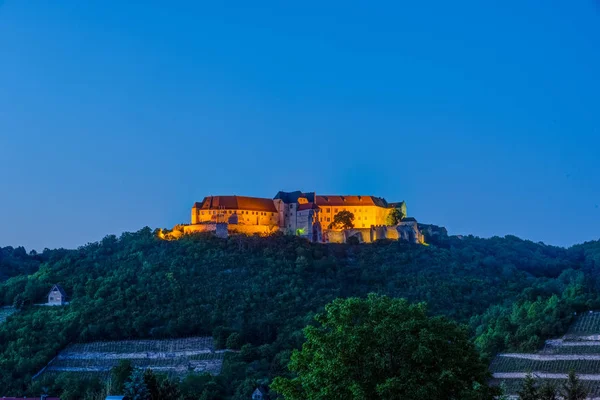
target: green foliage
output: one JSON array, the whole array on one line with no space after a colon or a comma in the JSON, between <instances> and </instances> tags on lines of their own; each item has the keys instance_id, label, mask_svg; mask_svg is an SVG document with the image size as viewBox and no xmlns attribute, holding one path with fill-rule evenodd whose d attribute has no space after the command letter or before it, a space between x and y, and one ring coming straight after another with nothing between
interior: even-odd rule
<instances>
[{"instance_id":1,"label":"green foliage","mask_svg":"<svg viewBox=\"0 0 600 400\"><path fill-rule=\"evenodd\" d=\"M542 385L539 390L539 400L558 400L558 392L557 388L551 381L547 380Z\"/></svg>"},{"instance_id":2,"label":"green foliage","mask_svg":"<svg viewBox=\"0 0 600 400\"><path fill-rule=\"evenodd\" d=\"M402 210L398 208L394 208L393 210L392 208L386 218L386 225L391 226L396 226L402 219L406 217L406 213L402 211Z\"/></svg>"},{"instance_id":3,"label":"green foliage","mask_svg":"<svg viewBox=\"0 0 600 400\"><path fill-rule=\"evenodd\" d=\"M44 255L40 255L33 251L29 255L23 247L12 248L14 247L0 247L0 281L4 281L9 278L21 275L27 275L36 271L45 257ZM49 250L44 254L49 256Z\"/></svg>"},{"instance_id":4,"label":"green foliage","mask_svg":"<svg viewBox=\"0 0 600 400\"><path fill-rule=\"evenodd\" d=\"M241 338L239 334L240 333L235 332L231 334L230 334L226 342L226 346L228 349L239 350L241 346Z\"/></svg>"},{"instance_id":5,"label":"green foliage","mask_svg":"<svg viewBox=\"0 0 600 400\"><path fill-rule=\"evenodd\" d=\"M150 393L146 384L145 379L145 375L143 371L139 369L135 369L129 378L126 382L124 386L124 394L127 400L150 400Z\"/></svg>"},{"instance_id":6,"label":"green foliage","mask_svg":"<svg viewBox=\"0 0 600 400\"><path fill-rule=\"evenodd\" d=\"M151 369L146 369L143 373L143 381L145 385L148 392L148 396L149 400L161 400L160 393L160 384L157 377Z\"/></svg>"},{"instance_id":7,"label":"green foliage","mask_svg":"<svg viewBox=\"0 0 600 400\"><path fill-rule=\"evenodd\" d=\"M499 306L494 306L489 309L481 316L472 319L472 325L478 325L476 345L487 357L504 349L508 349L525 352L534 350L543 345L544 339L557 336L564 333L573 320L574 311L585 307L585 305L578 302L577 297L572 297L573 293L569 285L560 296L555 294L547 298L539 296L535 301L523 299L513 303L511 307Z\"/></svg>"},{"instance_id":8,"label":"green foliage","mask_svg":"<svg viewBox=\"0 0 600 400\"><path fill-rule=\"evenodd\" d=\"M343 210L334 215L333 220L328 227L330 229L350 229L354 228L354 218L355 218L353 213L349 211Z\"/></svg>"},{"instance_id":9,"label":"green foliage","mask_svg":"<svg viewBox=\"0 0 600 400\"><path fill-rule=\"evenodd\" d=\"M122 393L125 388L125 384L134 371L132 364L130 360L120 360L118 365L111 370L112 381L112 385L116 393Z\"/></svg>"},{"instance_id":10,"label":"green foliage","mask_svg":"<svg viewBox=\"0 0 600 400\"><path fill-rule=\"evenodd\" d=\"M166 376L160 375L156 376L151 369L144 370L143 379L148 391L149 397L150 400L159 400L170 399L175 400L179 399L181 395L178 382L169 380Z\"/></svg>"},{"instance_id":11,"label":"green foliage","mask_svg":"<svg viewBox=\"0 0 600 400\"><path fill-rule=\"evenodd\" d=\"M572 369L569 373L567 382L563 386L563 391L562 393L565 400L585 400L587 397L587 393L584 388L576 374Z\"/></svg>"},{"instance_id":12,"label":"green foliage","mask_svg":"<svg viewBox=\"0 0 600 400\"><path fill-rule=\"evenodd\" d=\"M468 338L467 329L442 317L429 318L424 304L411 305L405 300L369 295L367 299L352 298L336 300L325 308L326 312L315 317L319 326L309 326L305 329L306 341L301 351L294 351L289 367L297 376L293 378L277 377L271 387L289 400L342 398L347 399L383 399L424 400L433 398L456 399L493 399L497 392L487 386L488 374L486 364L482 362Z\"/></svg>"},{"instance_id":13,"label":"green foliage","mask_svg":"<svg viewBox=\"0 0 600 400\"><path fill-rule=\"evenodd\" d=\"M531 373L528 373L525 378L523 383L523 387L518 391L518 395L520 400L539 400L539 391L538 386L536 380Z\"/></svg>"},{"instance_id":14,"label":"green foliage","mask_svg":"<svg viewBox=\"0 0 600 400\"><path fill-rule=\"evenodd\" d=\"M538 244L513 237L487 239L444 237L428 247L385 241L367 245L312 244L298 237L278 235L266 238L234 236L226 240L200 234L170 242L157 239L150 229L146 228L136 233L126 233L119 237L111 236L75 250L48 250L40 255L11 256L11 268L28 270L32 258L36 264L28 275L16 275L0 283L0 302L10 306L17 300L23 308L0 325L0 386L8 394L39 396L38 383L30 379L69 343L131 339L153 339L213 335L217 348L225 348L233 332L238 333L242 352L227 354L220 377L192 377L179 384L183 396L196 400L201 396L228 399L235 398L241 385L268 384L276 376L288 373L286 367L292 350L300 348L305 340L302 330L325 305L337 298L364 297L373 292L414 302L426 301L432 313L470 324L478 348L487 355L500 351L533 350L546 338L563 334L575 313L598 307L600 244L593 242L567 249ZM42 301L53 283L60 283L72 298L70 306L53 308L31 306ZM101 390L95 382L68 377L48 381L53 396L77 392L76 385Z\"/></svg>"},{"instance_id":15,"label":"green foliage","mask_svg":"<svg viewBox=\"0 0 600 400\"><path fill-rule=\"evenodd\" d=\"M509 400L510 397L508 393L507 393L508 391L504 382L502 382L499 387L500 393L500 394L497 398L497 400Z\"/></svg>"}]
</instances>

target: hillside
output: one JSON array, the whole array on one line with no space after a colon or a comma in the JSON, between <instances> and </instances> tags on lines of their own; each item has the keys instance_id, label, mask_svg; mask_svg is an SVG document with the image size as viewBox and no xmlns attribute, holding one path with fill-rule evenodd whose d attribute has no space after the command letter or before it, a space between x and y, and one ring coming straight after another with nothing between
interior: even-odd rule
<instances>
[{"instance_id":1,"label":"hillside","mask_svg":"<svg viewBox=\"0 0 600 400\"><path fill-rule=\"evenodd\" d=\"M549 380L560 387L566 380L570 370L576 371L583 383L590 397L595 399L600 398L600 313L588 312L578 317L563 337L559 339L548 340L543 350L535 353L503 353L495 357L490 368L493 374L495 384L504 386L509 394L514 395L521 387L526 374L530 373L541 381Z\"/></svg>"},{"instance_id":2,"label":"hillside","mask_svg":"<svg viewBox=\"0 0 600 400\"><path fill-rule=\"evenodd\" d=\"M44 381L63 373L70 373L79 378L94 378L105 379L109 377L111 369L117 367L120 360L130 360L134 368L149 369L164 374L170 377L184 378L190 372L199 374L206 373L218 375L221 370L225 351L214 351L212 337L191 338L163 340L133 340L113 342L98 342L75 344L70 345L62 351L45 367L33 378Z\"/></svg>"},{"instance_id":3,"label":"hillside","mask_svg":"<svg viewBox=\"0 0 600 400\"><path fill-rule=\"evenodd\" d=\"M211 387L209 398L247 398L248 392L258 382L268 382L275 376L285 373L290 350L302 344L301 328L310 323L312 315L336 297L363 296L371 292L427 302L432 313L445 315L471 326L477 345L486 356L501 351L534 351L548 338L562 335L571 322L573 313L600 307L598 273L600 269L600 246L594 242L566 249L538 244L513 237L485 239L438 236L429 238L430 247L387 241L366 245L334 245L312 244L300 238L278 235L267 238L235 236L225 240L206 235L198 235L171 242L159 240L149 228L137 232L111 236L73 251L59 250L25 257L23 263L38 262L40 267L28 275L14 276L0 285L2 303L23 309L0 324L0 342L7 344L0 351L0 386L16 394L35 393L41 383L31 384L31 377L70 344L101 341L212 336L216 348L243 346L241 352L225 359L221 375L203 380L198 387ZM52 308L31 306L42 301L53 283L60 283L72 298L70 306ZM57 391L71 382L53 382Z\"/></svg>"}]
</instances>

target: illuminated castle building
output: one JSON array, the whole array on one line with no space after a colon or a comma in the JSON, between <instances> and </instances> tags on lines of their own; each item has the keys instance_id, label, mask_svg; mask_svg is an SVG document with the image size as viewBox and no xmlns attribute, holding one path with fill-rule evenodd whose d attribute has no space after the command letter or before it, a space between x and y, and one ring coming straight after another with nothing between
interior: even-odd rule
<instances>
[{"instance_id":1,"label":"illuminated castle building","mask_svg":"<svg viewBox=\"0 0 600 400\"><path fill-rule=\"evenodd\" d=\"M209 196L193 205L191 213L191 225L184 226L184 233L200 232L210 230L216 225L227 225L227 231L251 234L266 234L278 231L301 236L315 242L344 242L352 235L362 242L369 242L381 238L401 239L404 235L408 241L422 242L416 221L412 218L405 218L395 227L388 227L388 216L393 209L400 209L403 215L407 214L404 202L396 203L389 203L383 198L372 196L364 196L318 195L313 192L297 192L279 192L273 199L239 196ZM328 228L337 213L347 211L354 215L354 228L345 230Z\"/></svg>"}]
</instances>

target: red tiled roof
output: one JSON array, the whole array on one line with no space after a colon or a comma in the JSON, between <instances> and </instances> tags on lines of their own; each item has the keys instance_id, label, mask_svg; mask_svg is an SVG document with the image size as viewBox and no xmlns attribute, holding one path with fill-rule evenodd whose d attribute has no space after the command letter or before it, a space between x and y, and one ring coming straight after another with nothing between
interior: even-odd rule
<instances>
[{"instance_id":1,"label":"red tiled roof","mask_svg":"<svg viewBox=\"0 0 600 400\"><path fill-rule=\"evenodd\" d=\"M375 206L388 208L388 205L385 199L373 196L357 196L353 195L349 196L329 195L324 196L322 195L316 195L316 204L319 206Z\"/></svg>"},{"instance_id":2,"label":"red tiled roof","mask_svg":"<svg viewBox=\"0 0 600 400\"><path fill-rule=\"evenodd\" d=\"M222 209L260 211L273 212L277 212L273 199L239 196L233 196L211 196L207 197L200 203L195 203L193 208L198 208L206 210L215 210Z\"/></svg>"}]
</instances>

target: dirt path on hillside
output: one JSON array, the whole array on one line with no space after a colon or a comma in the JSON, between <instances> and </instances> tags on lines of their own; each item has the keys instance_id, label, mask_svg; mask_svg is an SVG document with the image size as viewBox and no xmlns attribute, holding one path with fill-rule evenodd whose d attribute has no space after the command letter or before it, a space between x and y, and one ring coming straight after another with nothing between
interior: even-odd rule
<instances>
[{"instance_id":1,"label":"dirt path on hillside","mask_svg":"<svg viewBox=\"0 0 600 400\"><path fill-rule=\"evenodd\" d=\"M527 373L516 372L518 373L494 373L493 377L497 379L523 379L526 377ZM535 377L545 379L567 379L569 374L556 374L552 373L532 372L532 375ZM589 381L600 381L600 374L582 374L577 376L579 379Z\"/></svg>"},{"instance_id":2,"label":"dirt path on hillside","mask_svg":"<svg viewBox=\"0 0 600 400\"><path fill-rule=\"evenodd\" d=\"M195 351L185 351L163 352L145 352L127 353L105 352L64 352L58 355L57 359L61 360L72 359L149 359L154 359L187 357L192 356L206 354L212 354L212 350L199 350Z\"/></svg>"},{"instance_id":3,"label":"dirt path on hillside","mask_svg":"<svg viewBox=\"0 0 600 400\"><path fill-rule=\"evenodd\" d=\"M503 354L499 354L500 357L512 358L521 359L541 361L560 361L567 360L571 361L584 360L589 360L600 361L600 355L570 355L564 354L554 355L532 354L510 353Z\"/></svg>"},{"instance_id":4,"label":"dirt path on hillside","mask_svg":"<svg viewBox=\"0 0 600 400\"><path fill-rule=\"evenodd\" d=\"M590 340L570 341L566 341L562 339L554 339L552 340L547 340L546 343L549 347L558 347L581 346L600 346L600 341L596 340ZM584 338L589 340L589 337Z\"/></svg>"}]
</instances>

